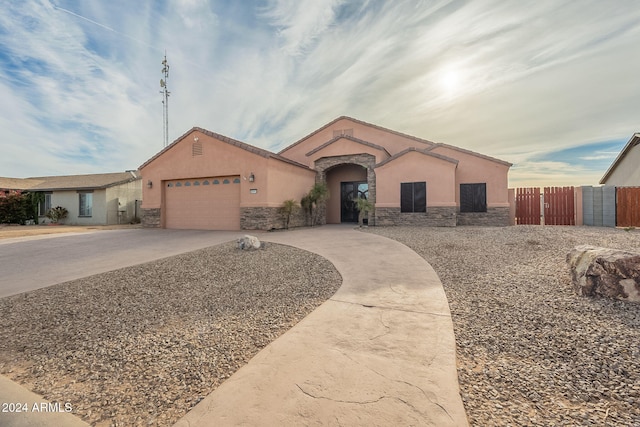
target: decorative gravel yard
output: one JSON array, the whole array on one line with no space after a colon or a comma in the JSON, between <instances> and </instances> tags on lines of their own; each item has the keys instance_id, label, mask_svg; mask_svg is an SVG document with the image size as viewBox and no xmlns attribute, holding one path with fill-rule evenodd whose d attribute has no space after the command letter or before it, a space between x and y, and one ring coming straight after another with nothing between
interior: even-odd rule
<instances>
[{"instance_id":1,"label":"decorative gravel yard","mask_svg":"<svg viewBox=\"0 0 640 427\"><path fill-rule=\"evenodd\" d=\"M287 246L267 244L267 249L249 252L236 249L234 242L0 299L0 372L51 401L72 403L73 412L94 426L171 425L264 347L334 294L342 280L332 264L317 255Z\"/></svg>"},{"instance_id":2,"label":"decorative gravel yard","mask_svg":"<svg viewBox=\"0 0 640 427\"><path fill-rule=\"evenodd\" d=\"M329 261L308 252L269 243L266 250L240 252L231 243L6 298L0 300L0 372L52 401L73 403L74 412L93 425L171 425L259 351L334 294L342 280ZM462 397L471 426L640 426L640 304L578 297L572 288L565 258L575 245L587 244L640 252L640 232L598 227L521 226L499 228L475 227L435 228L403 227L371 227L366 231L393 238L411 247L434 267L444 286L452 314L457 347L458 372Z\"/></svg>"},{"instance_id":3,"label":"decorative gravel yard","mask_svg":"<svg viewBox=\"0 0 640 427\"><path fill-rule=\"evenodd\" d=\"M370 232L396 239L412 248L432 265L442 281L450 306L457 346L458 372L463 401L471 426L640 426L640 304L601 299L590 299L577 296L572 288L565 260L567 253L576 245L587 244L640 252L640 231L608 228L547 226L517 226L500 228L472 227L438 228L413 228L409 227L369 228Z\"/></svg>"}]
</instances>

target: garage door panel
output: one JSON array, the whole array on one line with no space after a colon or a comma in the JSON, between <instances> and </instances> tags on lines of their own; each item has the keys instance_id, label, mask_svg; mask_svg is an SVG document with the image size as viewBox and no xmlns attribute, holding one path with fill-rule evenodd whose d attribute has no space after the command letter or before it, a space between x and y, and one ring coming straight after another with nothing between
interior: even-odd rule
<instances>
[{"instance_id":1,"label":"garage door panel","mask_svg":"<svg viewBox=\"0 0 640 427\"><path fill-rule=\"evenodd\" d=\"M233 230L240 230L240 179L236 176L228 177L214 177L198 179L167 181L165 185L165 205L166 219L165 224L166 228L184 229Z\"/></svg>"}]
</instances>

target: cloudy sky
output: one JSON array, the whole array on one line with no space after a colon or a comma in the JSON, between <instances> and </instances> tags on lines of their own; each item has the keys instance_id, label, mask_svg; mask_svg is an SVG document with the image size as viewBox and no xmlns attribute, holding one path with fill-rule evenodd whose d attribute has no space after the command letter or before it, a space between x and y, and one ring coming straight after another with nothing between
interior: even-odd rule
<instances>
[{"instance_id":1,"label":"cloudy sky","mask_svg":"<svg viewBox=\"0 0 640 427\"><path fill-rule=\"evenodd\" d=\"M160 93L161 64L165 50L169 64L169 138L171 142L195 125L276 152L342 114L416 136L473 150L514 163L510 173L510 186L596 184L632 134L640 129L640 10L637 1L477 0L470 1L300 0L223 1L219 0L7 0L0 11L0 176L20 177L107 172L135 169L163 147L162 97Z\"/></svg>"}]
</instances>

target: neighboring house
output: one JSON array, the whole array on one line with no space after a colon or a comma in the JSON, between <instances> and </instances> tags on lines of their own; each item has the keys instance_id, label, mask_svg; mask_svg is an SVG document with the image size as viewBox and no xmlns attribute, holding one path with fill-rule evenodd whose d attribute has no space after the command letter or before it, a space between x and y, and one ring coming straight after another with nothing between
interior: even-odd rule
<instances>
[{"instance_id":1,"label":"neighboring house","mask_svg":"<svg viewBox=\"0 0 640 427\"><path fill-rule=\"evenodd\" d=\"M601 179L599 183L610 186L640 186L640 133L635 133L628 142Z\"/></svg>"},{"instance_id":2,"label":"neighboring house","mask_svg":"<svg viewBox=\"0 0 640 427\"><path fill-rule=\"evenodd\" d=\"M16 178L0 178L0 192L19 191L39 192L44 194L44 202L39 205L39 214L41 222L47 222L46 215L47 211L53 207L61 206L68 210L68 217L61 221L65 224L80 225L107 225L132 222L139 217L137 204L142 198L142 188L141 179L136 170L115 173L61 176L51 176L20 179Z\"/></svg>"},{"instance_id":3,"label":"neighboring house","mask_svg":"<svg viewBox=\"0 0 640 427\"><path fill-rule=\"evenodd\" d=\"M375 206L368 219L369 225L398 225L402 224L446 226L467 225L509 225L508 176L510 163L446 144L436 143L347 117L342 116L327 124L276 154L197 127L192 129L139 167L143 180L143 225L151 227L234 230L283 228L283 221L278 209L286 199L299 201L316 182L326 182L331 193L320 223L357 222L358 214L354 198L367 197ZM304 216L298 215L293 225L302 225Z\"/></svg>"}]
</instances>

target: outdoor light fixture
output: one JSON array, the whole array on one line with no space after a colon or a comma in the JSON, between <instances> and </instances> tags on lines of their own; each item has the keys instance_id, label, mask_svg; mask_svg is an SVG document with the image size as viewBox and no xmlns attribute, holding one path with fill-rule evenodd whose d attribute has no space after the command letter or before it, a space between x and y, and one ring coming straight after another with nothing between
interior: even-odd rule
<instances>
[{"instance_id":1,"label":"outdoor light fixture","mask_svg":"<svg viewBox=\"0 0 640 427\"><path fill-rule=\"evenodd\" d=\"M147 185L148 188L151 189L153 185L151 180L148 180Z\"/></svg>"},{"instance_id":2,"label":"outdoor light fixture","mask_svg":"<svg viewBox=\"0 0 640 427\"><path fill-rule=\"evenodd\" d=\"M250 173L249 178L249 182L253 182L255 181L255 177L253 173Z\"/></svg>"}]
</instances>

